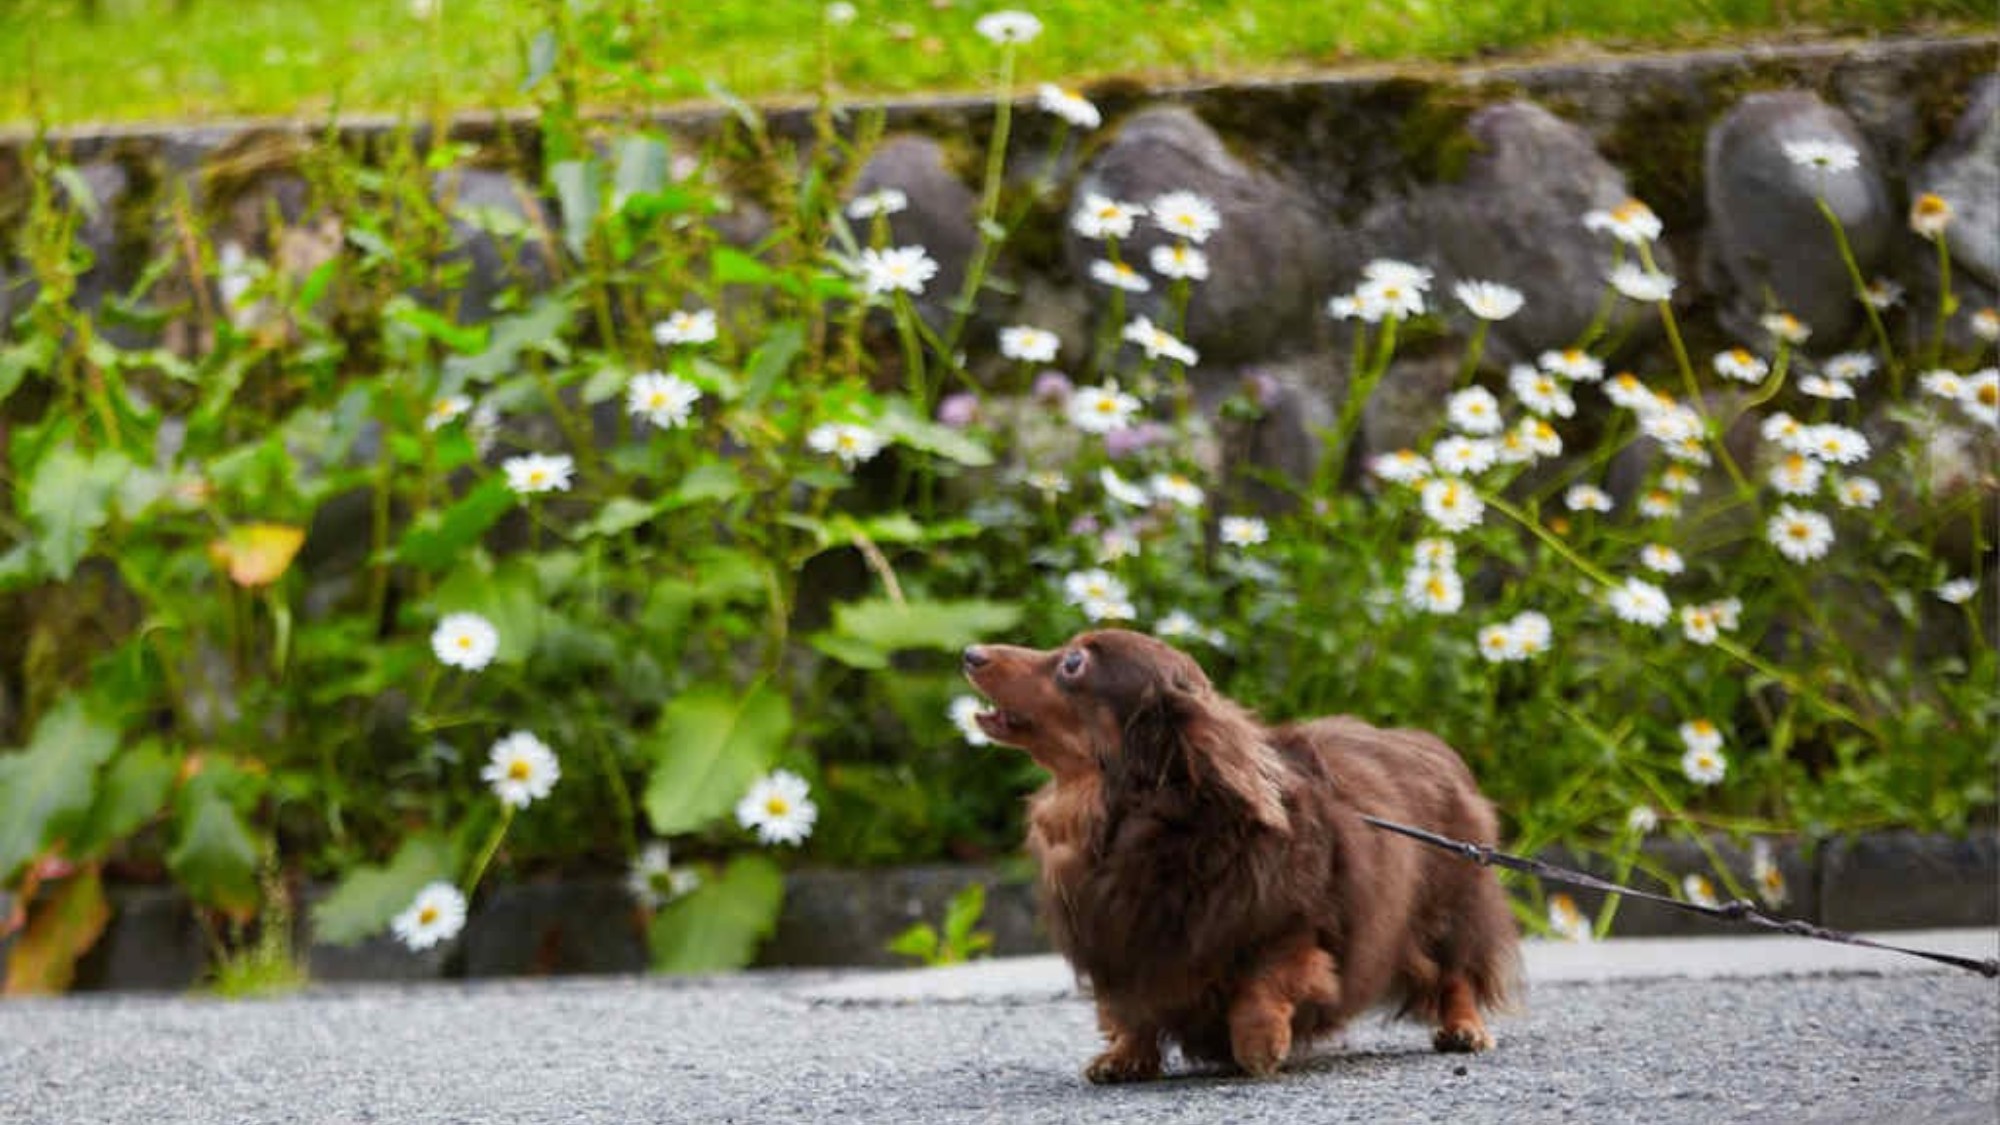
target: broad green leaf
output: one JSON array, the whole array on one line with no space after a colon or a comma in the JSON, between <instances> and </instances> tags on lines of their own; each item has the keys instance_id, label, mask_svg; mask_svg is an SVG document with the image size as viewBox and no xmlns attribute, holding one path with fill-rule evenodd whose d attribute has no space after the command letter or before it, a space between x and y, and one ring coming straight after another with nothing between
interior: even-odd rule
<instances>
[{"instance_id":1,"label":"broad green leaf","mask_svg":"<svg viewBox=\"0 0 2000 1125\"><path fill-rule=\"evenodd\" d=\"M569 531L569 537L575 541L594 537L619 535L645 524L657 515L660 507L658 503L645 503L622 495L606 501L591 519L577 525Z\"/></svg>"},{"instance_id":2,"label":"broad green leaf","mask_svg":"<svg viewBox=\"0 0 2000 1125\"><path fill-rule=\"evenodd\" d=\"M769 329L763 341L752 353L747 361L748 388L745 398L747 406L754 408L767 397L779 379L788 372L805 347L806 333L803 325L795 322L783 322Z\"/></svg>"},{"instance_id":3,"label":"broad green leaf","mask_svg":"<svg viewBox=\"0 0 2000 1125\"><path fill-rule=\"evenodd\" d=\"M464 560L467 551L478 543L488 529L517 504L517 499L502 476L495 475L484 480L452 505L441 510L427 510L410 524L396 548L397 560L421 569L434 571L446 569Z\"/></svg>"},{"instance_id":4,"label":"broad green leaf","mask_svg":"<svg viewBox=\"0 0 2000 1125\"><path fill-rule=\"evenodd\" d=\"M858 639L831 632L822 631L807 638L809 644L817 651L849 667L866 671L881 671L888 667L890 654L878 647Z\"/></svg>"},{"instance_id":5,"label":"broad green leaf","mask_svg":"<svg viewBox=\"0 0 2000 1125\"><path fill-rule=\"evenodd\" d=\"M69 578L78 562L89 553L92 534L107 523L118 484L132 468L132 462L124 454L106 450L86 455L67 440L50 448L35 467L26 500L27 515L38 531L38 543L43 563L57 580Z\"/></svg>"},{"instance_id":6,"label":"broad green leaf","mask_svg":"<svg viewBox=\"0 0 2000 1125\"><path fill-rule=\"evenodd\" d=\"M903 931L891 940L885 947L888 952L914 958L926 964L933 963L938 953L940 942L937 929L927 922L918 922Z\"/></svg>"},{"instance_id":7,"label":"broad green leaf","mask_svg":"<svg viewBox=\"0 0 2000 1125\"><path fill-rule=\"evenodd\" d=\"M116 750L120 733L117 726L92 712L83 697L73 696L64 699L39 721L25 751L0 756L0 885L10 884L16 872L44 848L52 835L65 830L91 807L96 771Z\"/></svg>"},{"instance_id":8,"label":"broad green leaf","mask_svg":"<svg viewBox=\"0 0 2000 1125\"><path fill-rule=\"evenodd\" d=\"M455 854L450 842L443 834L428 832L408 837L386 865L362 865L351 869L330 894L312 908L314 939L336 945L348 945L382 931L396 915L408 907L420 889L432 881L452 879Z\"/></svg>"},{"instance_id":9,"label":"broad green leaf","mask_svg":"<svg viewBox=\"0 0 2000 1125\"><path fill-rule=\"evenodd\" d=\"M463 326L437 312L406 297L399 297L389 302L384 308L385 316L393 322L406 326L423 336L438 341L454 352L465 354L476 354L486 348L488 332L484 325Z\"/></svg>"},{"instance_id":10,"label":"broad green leaf","mask_svg":"<svg viewBox=\"0 0 2000 1125\"><path fill-rule=\"evenodd\" d=\"M955 651L1015 625L1021 618L1021 608L1016 604L979 600L894 602L884 598L874 598L834 606L834 632L889 652L907 649L934 649Z\"/></svg>"},{"instance_id":11,"label":"broad green leaf","mask_svg":"<svg viewBox=\"0 0 2000 1125\"><path fill-rule=\"evenodd\" d=\"M614 175L613 208L622 211L633 197L656 195L666 187L670 179L670 151L666 143L655 137L643 135L629 135L620 139L614 146L616 165Z\"/></svg>"},{"instance_id":12,"label":"broad green leaf","mask_svg":"<svg viewBox=\"0 0 2000 1125\"><path fill-rule=\"evenodd\" d=\"M711 258L712 278L716 285L741 284L764 286L773 283L777 273L773 268L751 255L730 247L717 248Z\"/></svg>"},{"instance_id":13,"label":"broad green leaf","mask_svg":"<svg viewBox=\"0 0 2000 1125\"><path fill-rule=\"evenodd\" d=\"M752 854L735 858L724 871L692 893L664 908L653 920L648 937L654 971L666 973L721 972L749 965L761 940L774 930L784 899L784 879L777 865L766 857Z\"/></svg>"},{"instance_id":14,"label":"broad green leaf","mask_svg":"<svg viewBox=\"0 0 2000 1125\"><path fill-rule=\"evenodd\" d=\"M28 373L45 371L54 360L57 342L53 335L43 334L31 337L19 343L0 348L0 402L4 402L18 387Z\"/></svg>"},{"instance_id":15,"label":"broad green leaf","mask_svg":"<svg viewBox=\"0 0 2000 1125\"><path fill-rule=\"evenodd\" d=\"M98 867L89 864L48 891L31 906L28 927L13 942L7 956L4 996L63 993L73 981L76 964L100 937L111 916Z\"/></svg>"},{"instance_id":16,"label":"broad green leaf","mask_svg":"<svg viewBox=\"0 0 2000 1125\"><path fill-rule=\"evenodd\" d=\"M247 916L258 904L257 866L260 854L259 842L220 785L195 784L203 779L198 777L184 788L177 817L178 831L167 861L178 882L196 901L238 916Z\"/></svg>"},{"instance_id":17,"label":"broad green leaf","mask_svg":"<svg viewBox=\"0 0 2000 1125\"><path fill-rule=\"evenodd\" d=\"M667 836L700 829L729 811L776 758L790 734L792 719L789 703L781 693L762 683L741 694L728 685L708 684L691 689L666 705L651 749L655 761L643 802L656 835Z\"/></svg>"},{"instance_id":18,"label":"broad green leaf","mask_svg":"<svg viewBox=\"0 0 2000 1125\"><path fill-rule=\"evenodd\" d=\"M666 500L666 508L670 509L703 502L730 500L742 494L746 488L740 473L732 463L719 461L711 461L700 464L689 470Z\"/></svg>"},{"instance_id":19,"label":"broad green leaf","mask_svg":"<svg viewBox=\"0 0 2000 1125\"><path fill-rule=\"evenodd\" d=\"M584 257L602 205L602 172L595 160L561 160L549 168L548 176L557 197L561 213L565 243L573 254L580 258Z\"/></svg>"},{"instance_id":20,"label":"broad green leaf","mask_svg":"<svg viewBox=\"0 0 2000 1125\"><path fill-rule=\"evenodd\" d=\"M167 806L178 771L178 760L155 742L148 742L119 754L106 772L80 834L71 844L72 858L89 859L133 833Z\"/></svg>"},{"instance_id":21,"label":"broad green leaf","mask_svg":"<svg viewBox=\"0 0 2000 1125\"><path fill-rule=\"evenodd\" d=\"M920 419L903 412L889 412L880 420L880 429L900 444L970 467L984 467L994 462L993 453L977 440L961 430Z\"/></svg>"},{"instance_id":22,"label":"broad green leaf","mask_svg":"<svg viewBox=\"0 0 2000 1125\"><path fill-rule=\"evenodd\" d=\"M523 93L531 91L553 71L558 52L557 38L553 30L545 29L536 34L528 45L525 71L520 89Z\"/></svg>"}]
</instances>

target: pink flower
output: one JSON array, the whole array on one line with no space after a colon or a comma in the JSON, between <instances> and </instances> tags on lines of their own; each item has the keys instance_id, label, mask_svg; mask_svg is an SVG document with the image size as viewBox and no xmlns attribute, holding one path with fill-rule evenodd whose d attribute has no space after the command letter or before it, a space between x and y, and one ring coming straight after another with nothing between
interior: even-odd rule
<instances>
[{"instance_id":1,"label":"pink flower","mask_svg":"<svg viewBox=\"0 0 2000 1125\"><path fill-rule=\"evenodd\" d=\"M1035 399L1045 403L1058 404L1067 400L1073 391L1074 386L1070 379L1060 371L1046 370L1038 375L1033 384L1032 392Z\"/></svg>"},{"instance_id":2,"label":"pink flower","mask_svg":"<svg viewBox=\"0 0 2000 1125\"><path fill-rule=\"evenodd\" d=\"M972 424L978 416L980 404L978 397L970 392L960 392L945 397L939 404L937 410L937 420L943 425L954 428L964 428Z\"/></svg>"}]
</instances>

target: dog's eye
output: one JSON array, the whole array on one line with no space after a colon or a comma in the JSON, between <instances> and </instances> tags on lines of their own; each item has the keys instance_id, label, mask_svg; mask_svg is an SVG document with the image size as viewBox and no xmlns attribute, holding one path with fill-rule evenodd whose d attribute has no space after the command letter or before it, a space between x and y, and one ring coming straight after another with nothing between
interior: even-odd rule
<instances>
[{"instance_id":1,"label":"dog's eye","mask_svg":"<svg viewBox=\"0 0 2000 1125\"><path fill-rule=\"evenodd\" d=\"M1073 679L1081 675L1087 663L1086 653L1079 649L1066 653L1061 659L1058 666L1059 674L1066 678Z\"/></svg>"}]
</instances>

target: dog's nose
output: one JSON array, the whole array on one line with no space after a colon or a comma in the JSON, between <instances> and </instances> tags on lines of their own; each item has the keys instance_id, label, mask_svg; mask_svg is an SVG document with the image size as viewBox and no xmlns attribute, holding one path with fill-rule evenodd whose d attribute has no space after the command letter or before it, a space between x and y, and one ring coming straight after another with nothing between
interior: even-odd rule
<instances>
[{"instance_id":1,"label":"dog's nose","mask_svg":"<svg viewBox=\"0 0 2000 1125\"><path fill-rule=\"evenodd\" d=\"M966 647L963 653L962 658L963 667L969 670L981 667L989 663L990 657L982 647L975 645Z\"/></svg>"}]
</instances>

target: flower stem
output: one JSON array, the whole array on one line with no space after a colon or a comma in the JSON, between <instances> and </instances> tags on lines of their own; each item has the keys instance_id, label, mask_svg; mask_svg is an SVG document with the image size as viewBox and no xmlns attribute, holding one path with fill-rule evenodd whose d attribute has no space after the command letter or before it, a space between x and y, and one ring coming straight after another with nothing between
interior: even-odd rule
<instances>
[{"instance_id":1,"label":"flower stem","mask_svg":"<svg viewBox=\"0 0 2000 1125\"><path fill-rule=\"evenodd\" d=\"M1842 224L1822 193L1816 197L1817 207L1832 229L1838 250L1853 283L1892 379L1892 393L1900 397L1901 374L1900 365L1878 310L1868 298L1868 288Z\"/></svg>"},{"instance_id":2,"label":"flower stem","mask_svg":"<svg viewBox=\"0 0 2000 1125\"><path fill-rule=\"evenodd\" d=\"M502 803L501 816L484 845L462 888L466 898L470 900L506 835L514 815L513 805Z\"/></svg>"}]
</instances>

